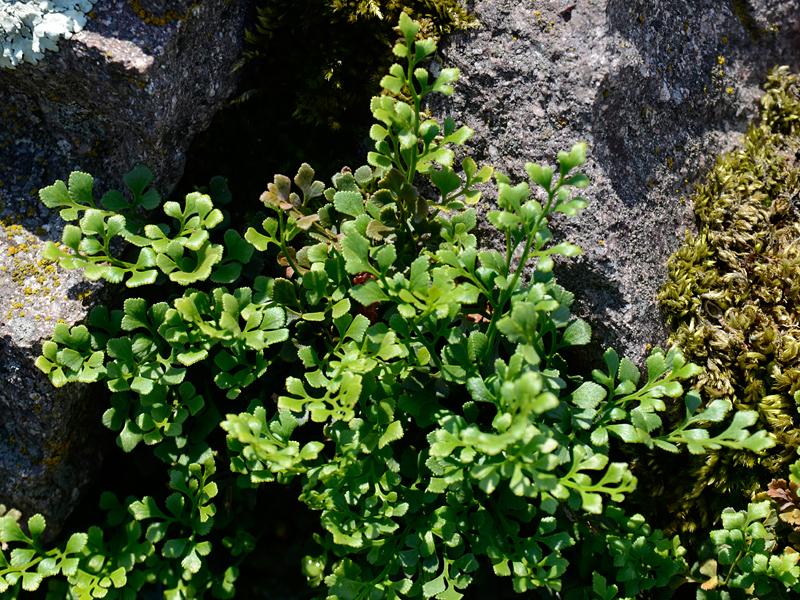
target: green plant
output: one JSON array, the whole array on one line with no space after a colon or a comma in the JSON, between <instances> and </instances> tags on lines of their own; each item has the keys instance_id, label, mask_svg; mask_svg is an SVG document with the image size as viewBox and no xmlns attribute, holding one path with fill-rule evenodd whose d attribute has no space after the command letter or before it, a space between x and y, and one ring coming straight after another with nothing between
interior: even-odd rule
<instances>
[{"instance_id":1,"label":"green plant","mask_svg":"<svg viewBox=\"0 0 800 600\"><path fill-rule=\"evenodd\" d=\"M558 154L558 167L527 164L528 183L496 173L497 207L486 215L505 241L503 252L478 246L474 205L494 173L467 156L456 167L454 147L463 145L473 132L448 120L441 123L422 111L429 94L450 92L459 72L443 68L436 77L420 65L437 50L433 39L416 40L420 27L403 13L395 53L406 65L393 65L381 84L390 94L373 98L370 165L341 171L327 189L304 164L293 179L278 174L261 198L269 215L243 235L214 231L225 218L207 194L189 195L185 205L165 204L170 226L140 211L156 207L142 170L128 180L132 201L115 192L97 208L86 175L41 191L43 200L79 226L65 229L64 248L47 250L65 265L132 286L156 282L157 301L129 297L118 310L94 309L86 326L58 327L39 364L55 383L104 381L113 396L103 422L117 432L122 450L150 444L168 472L168 490L122 501L108 493L100 499L108 522L51 549L41 543L42 518L32 517L26 535L15 516L0 517L0 583L4 591L37 588L43 579L59 575L51 590L56 597L135 597L144 590L161 591L167 598L232 597L240 562L254 547L249 514L258 488L295 482L302 502L319 515L316 552L303 559L302 570L321 596L336 598L460 598L478 576L508 577L515 591L544 590L567 598L632 597L671 590L684 580L688 567L686 548L623 507L638 484L622 450L633 443L662 451L700 454L723 447L759 452L775 444L765 432L750 430L757 417L752 411L733 411L729 400L715 400L702 409L698 394L684 394L684 383L701 372L676 349L652 351L644 372L608 349L604 366L585 381L570 362L570 348L590 343L590 326L569 314L573 296L555 282L553 257L579 254L576 245L555 242L547 223L554 214L574 215L585 207L584 144ZM664 423L666 400L685 397L685 414L673 428ZM129 242L135 261L117 253L114 236ZM218 425L224 430L227 448L219 446Z\"/></svg>"},{"instance_id":2,"label":"green plant","mask_svg":"<svg viewBox=\"0 0 800 600\"><path fill-rule=\"evenodd\" d=\"M800 500L796 493L800 479L800 460L791 465L789 480L772 480L766 491L755 494L745 510L725 509L721 515L722 529L712 531L703 552L707 559L695 567L696 575L702 583L698 598L742 598L746 597L789 598L800 592L800 554L798 550L798 526L800 522Z\"/></svg>"},{"instance_id":3,"label":"green plant","mask_svg":"<svg viewBox=\"0 0 800 600\"><path fill-rule=\"evenodd\" d=\"M227 177L237 198L257 197L263 190L261 178L251 177L254 172L294 172L303 161L313 164L319 178L327 180L345 164L360 165L365 134L373 120L368 103L379 87L379 81L392 62L391 49L395 40L394 28L402 11L422 23L424 35L437 37L478 25L459 0L257 0L254 4L255 18L248 31L236 100L218 114L209 130L200 134L193 145L185 177L186 189L216 173Z\"/></svg>"},{"instance_id":4,"label":"green plant","mask_svg":"<svg viewBox=\"0 0 800 600\"><path fill-rule=\"evenodd\" d=\"M726 398L738 407L757 411L760 425L777 436L776 450L762 456L725 450L688 463L692 475L665 492L673 497L672 508L681 529L709 525L716 517L721 503L729 503L732 493L746 496L783 471L800 446L796 394L800 388L800 330L797 326L800 302L800 226L797 199L800 189L800 173L795 156L800 146L800 88L797 77L784 68L775 69L767 80L760 121L749 129L742 148L722 156L692 199L698 222L698 235L690 235L668 263L669 276L659 298L673 330L671 341L679 345L689 359L708 366L696 382L706 398Z\"/></svg>"}]
</instances>

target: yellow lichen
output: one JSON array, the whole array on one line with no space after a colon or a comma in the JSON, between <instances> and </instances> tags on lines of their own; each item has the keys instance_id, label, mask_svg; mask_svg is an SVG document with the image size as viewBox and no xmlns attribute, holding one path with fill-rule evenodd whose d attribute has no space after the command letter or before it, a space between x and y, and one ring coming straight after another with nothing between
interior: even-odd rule
<instances>
[{"instance_id":1,"label":"yellow lichen","mask_svg":"<svg viewBox=\"0 0 800 600\"><path fill-rule=\"evenodd\" d=\"M12 287L6 289L6 298L14 299L7 304L3 315L5 319L22 318L31 315L35 320L48 319L44 313L53 303L63 299L59 296L64 294L61 284L60 274L54 262L39 257L38 253L42 242L11 217L0 219L0 251L7 257L0 270ZM28 301L35 297L38 301L32 304ZM31 213L30 209L23 214ZM15 218L19 218L20 210Z\"/></svg>"},{"instance_id":2,"label":"yellow lichen","mask_svg":"<svg viewBox=\"0 0 800 600\"><path fill-rule=\"evenodd\" d=\"M187 18L189 14L199 3L194 3L184 11L168 10L160 14L155 14L145 9L142 5L141 0L130 0L130 4L134 12L142 22L152 26L165 26L173 22L181 21Z\"/></svg>"}]
</instances>

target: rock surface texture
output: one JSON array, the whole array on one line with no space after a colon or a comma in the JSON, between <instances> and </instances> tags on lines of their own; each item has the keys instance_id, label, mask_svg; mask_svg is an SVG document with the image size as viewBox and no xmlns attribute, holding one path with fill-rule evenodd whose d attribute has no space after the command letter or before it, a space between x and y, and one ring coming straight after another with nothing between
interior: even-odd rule
<instances>
[{"instance_id":1,"label":"rock surface texture","mask_svg":"<svg viewBox=\"0 0 800 600\"><path fill-rule=\"evenodd\" d=\"M649 345L664 344L667 334L655 297L666 276L666 260L694 225L691 207L681 199L712 164L719 153L735 145L755 115L763 81L772 65L787 64L795 71L800 63L800 1L790 0L477 0L473 6L483 28L454 36L442 50L444 64L460 67L463 74L455 93L442 110L475 129L475 153L514 178L521 178L525 161L553 163L557 152L582 139L589 143L590 207L577 218L555 222L556 235L582 245L584 255L558 267L559 282L577 294L576 312L593 323L595 339L641 362Z\"/></svg>"},{"instance_id":2,"label":"rock surface texture","mask_svg":"<svg viewBox=\"0 0 800 600\"><path fill-rule=\"evenodd\" d=\"M86 28L36 65L21 65L15 70L0 69L0 382L0 502L28 513L42 512L56 531L99 464L99 397L103 391L69 386L56 391L33 365L43 340L49 338L56 320L73 324L84 318L100 286L86 284L77 272L66 273L38 257L44 239L59 239L63 222L38 203L37 190L77 169L97 174L101 187L120 186L122 174L138 163L147 164L156 172L162 191L175 184L183 171L184 153L194 134L204 128L235 86L232 68L241 53L246 3L221 0L158 2L154 0L103 0L89 16Z\"/></svg>"},{"instance_id":3,"label":"rock surface texture","mask_svg":"<svg viewBox=\"0 0 800 600\"><path fill-rule=\"evenodd\" d=\"M29 108L47 124L59 146L86 168L92 167L113 182L137 163L145 163L153 169L164 188L174 184L182 173L186 148L193 135L205 127L236 85L232 67L240 56L246 2L230 0L177 0L167 3L154 0L106 0L97 3L83 31L61 45L61 50L50 55L37 66L23 65L14 70L0 70L0 89L27 98Z\"/></svg>"}]
</instances>

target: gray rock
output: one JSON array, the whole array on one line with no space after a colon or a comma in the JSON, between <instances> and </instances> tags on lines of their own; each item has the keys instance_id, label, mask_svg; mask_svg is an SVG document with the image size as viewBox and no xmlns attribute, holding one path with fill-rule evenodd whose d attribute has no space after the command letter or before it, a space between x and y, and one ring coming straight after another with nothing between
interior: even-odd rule
<instances>
[{"instance_id":1,"label":"gray rock","mask_svg":"<svg viewBox=\"0 0 800 600\"><path fill-rule=\"evenodd\" d=\"M610 345L641 362L649 345L664 344L667 335L655 297L666 276L666 260L694 225L690 206L681 199L712 164L719 153L735 145L756 113L761 84L772 66L782 64L798 67L800 1L790 0L477 0L473 6L483 28L455 36L443 47L442 63L460 67L462 74L454 96L440 108L477 131L473 142L475 153L513 177L522 178L526 161L553 163L556 153L581 139L589 142L590 154L586 171L594 183L586 192L591 206L576 219L555 221L556 235L581 244L585 255L558 266L559 281L578 296L576 312L593 323L596 341L603 347Z\"/></svg>"},{"instance_id":2,"label":"gray rock","mask_svg":"<svg viewBox=\"0 0 800 600\"><path fill-rule=\"evenodd\" d=\"M47 516L51 531L56 531L71 510L82 488L90 481L101 461L99 417L104 389L73 386L55 390L33 364L43 341L50 337L55 322L78 323L84 318L102 286L86 284L78 272L65 272L38 257L44 239L59 239L63 225L57 215L45 209L37 199L38 189L79 169L98 175L100 188L121 185L121 175L138 163L146 163L156 172L161 190L168 190L181 176L186 150L193 136L207 125L235 86L233 66L241 53L246 3L223 0L190 1L106 0L98 3L84 31L61 43L60 52L50 53L37 65L22 65L14 71L0 70L0 382L0 502L28 513L41 512Z\"/></svg>"},{"instance_id":3,"label":"gray rock","mask_svg":"<svg viewBox=\"0 0 800 600\"><path fill-rule=\"evenodd\" d=\"M23 65L14 70L0 70L0 89L25 97L31 110L38 112L66 153L86 168L107 176L112 183L137 163L145 163L159 174L159 181L165 189L175 184L182 173L186 148L193 135L207 126L215 112L235 88L234 65L241 53L245 13L248 2L228 0L177 1L135 0L105 0L97 3L84 30L68 41L62 41L60 52L50 53L39 65Z\"/></svg>"},{"instance_id":4,"label":"gray rock","mask_svg":"<svg viewBox=\"0 0 800 600\"><path fill-rule=\"evenodd\" d=\"M65 272L39 256L43 237L58 237L62 226L56 214L49 214L36 197L36 190L63 158L57 151L49 155L36 144L37 134L47 135L45 130L37 131L31 119L20 116L11 128L0 130L0 382L0 503L16 507L28 515L41 511L47 516L51 531L56 531L78 497L81 488L89 482L100 463L97 441L102 438L99 426L99 408L86 387L70 386L56 390L34 365L43 339L50 338L55 322L62 320L70 324L82 320L99 286L85 284L78 272Z\"/></svg>"}]
</instances>

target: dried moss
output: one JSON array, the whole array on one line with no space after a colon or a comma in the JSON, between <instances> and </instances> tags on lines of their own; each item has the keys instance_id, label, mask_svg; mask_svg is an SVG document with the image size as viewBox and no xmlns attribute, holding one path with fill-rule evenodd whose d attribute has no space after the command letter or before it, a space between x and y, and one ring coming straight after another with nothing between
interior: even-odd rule
<instances>
[{"instance_id":1,"label":"dried moss","mask_svg":"<svg viewBox=\"0 0 800 600\"><path fill-rule=\"evenodd\" d=\"M758 410L762 426L775 434L779 444L769 456L723 452L688 461L683 479L684 488L672 493L671 512L678 515L680 529L691 530L710 523L718 508L737 493L749 493L782 471L800 447L800 416L793 395L800 387L800 78L782 67L769 74L759 122L748 131L742 148L722 156L692 200L698 223L698 235L688 235L684 245L669 259L668 280L659 298L672 329L672 341L680 346L691 360L707 367L697 384L707 399L728 398L740 409Z\"/></svg>"}]
</instances>

